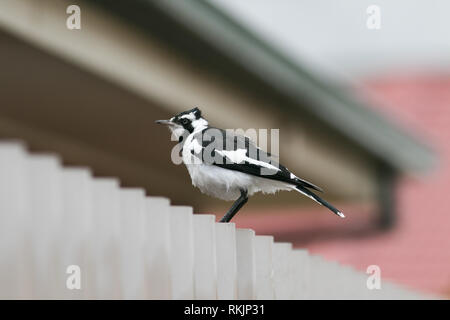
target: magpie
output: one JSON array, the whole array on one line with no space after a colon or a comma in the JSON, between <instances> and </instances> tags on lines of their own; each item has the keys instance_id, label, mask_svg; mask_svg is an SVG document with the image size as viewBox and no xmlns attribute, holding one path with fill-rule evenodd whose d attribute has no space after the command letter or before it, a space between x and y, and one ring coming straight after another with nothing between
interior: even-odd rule
<instances>
[{"instance_id":1,"label":"magpie","mask_svg":"<svg viewBox=\"0 0 450 320\"><path fill-rule=\"evenodd\" d=\"M296 191L308 197L327 208L343 219L345 215L311 190L323 192L321 188L309 182L298 177L273 159L270 154L257 147L248 137L234 133L229 130L224 130L210 126L207 120L203 117L200 109L194 108L178 114L168 120L157 120L155 123L167 125L175 139L179 141L182 160L186 166L194 186L198 188L205 194L228 201L234 200L233 204L219 222L230 222L233 217L245 204L250 196L257 192L274 193L279 190Z\"/></svg>"}]
</instances>

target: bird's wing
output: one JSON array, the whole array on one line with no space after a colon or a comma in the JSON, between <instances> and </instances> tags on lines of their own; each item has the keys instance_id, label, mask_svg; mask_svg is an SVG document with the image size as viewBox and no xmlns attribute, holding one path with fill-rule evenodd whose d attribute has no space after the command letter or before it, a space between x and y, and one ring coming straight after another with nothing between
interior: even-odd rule
<instances>
[{"instance_id":1,"label":"bird's wing","mask_svg":"<svg viewBox=\"0 0 450 320\"><path fill-rule=\"evenodd\" d=\"M270 154L257 147L248 137L242 135L238 135L218 128L208 127L194 136L194 147L190 150L194 156L201 158L203 163L214 165L227 169L238 171L252 175L269 179L286 182L295 185L310 188L315 190L322 191L322 189L307 181L299 178L292 173L285 167L273 159Z\"/></svg>"}]
</instances>

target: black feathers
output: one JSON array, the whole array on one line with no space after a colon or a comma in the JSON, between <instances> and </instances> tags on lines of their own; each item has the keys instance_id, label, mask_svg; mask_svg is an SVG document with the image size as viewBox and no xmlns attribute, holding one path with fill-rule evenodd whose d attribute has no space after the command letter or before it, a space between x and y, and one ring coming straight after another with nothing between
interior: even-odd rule
<instances>
[{"instance_id":1,"label":"black feathers","mask_svg":"<svg viewBox=\"0 0 450 320\"><path fill-rule=\"evenodd\" d=\"M321 198L317 195L304 187L300 186L298 186L294 189L296 190L304 195L308 196L309 197L320 204L326 207L334 213L342 218L345 218L344 214L337 209L325 200Z\"/></svg>"},{"instance_id":2,"label":"black feathers","mask_svg":"<svg viewBox=\"0 0 450 320\"><path fill-rule=\"evenodd\" d=\"M218 166L226 169L238 171L260 177L279 181L289 183L294 185L313 189L319 191L323 191L319 187L305 180L299 178L294 175L285 167L273 159L270 154L257 147L248 137L234 134L225 130L212 127L208 127L195 135L194 139L197 139L198 144L202 147L200 152L193 154L199 158L205 163ZM243 161L237 162L238 158Z\"/></svg>"}]
</instances>

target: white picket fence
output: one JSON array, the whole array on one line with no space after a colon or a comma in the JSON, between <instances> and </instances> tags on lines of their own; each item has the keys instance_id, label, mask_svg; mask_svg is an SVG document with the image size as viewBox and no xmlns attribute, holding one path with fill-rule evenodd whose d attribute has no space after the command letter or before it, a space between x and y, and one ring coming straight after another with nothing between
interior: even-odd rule
<instances>
[{"instance_id":1,"label":"white picket fence","mask_svg":"<svg viewBox=\"0 0 450 320\"><path fill-rule=\"evenodd\" d=\"M146 196L143 190L135 188L121 188L115 178L93 178L88 169L79 167L62 167L58 156L45 154L29 154L21 143L12 141L0 142L0 298L17 299L216 299L412 299L425 297L413 292L382 281L382 290L369 290L365 284L369 275L310 254L305 250L293 250L290 243L274 243L272 236L256 235L253 230L235 228L234 224L216 223L213 215L194 215L190 206L171 206L168 199ZM79 280L81 289L71 288Z\"/></svg>"}]
</instances>

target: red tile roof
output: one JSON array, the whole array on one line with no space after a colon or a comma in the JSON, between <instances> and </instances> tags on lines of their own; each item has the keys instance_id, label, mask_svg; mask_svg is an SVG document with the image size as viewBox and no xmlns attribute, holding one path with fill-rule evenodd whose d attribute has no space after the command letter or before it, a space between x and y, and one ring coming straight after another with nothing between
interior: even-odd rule
<instances>
[{"instance_id":1,"label":"red tile roof","mask_svg":"<svg viewBox=\"0 0 450 320\"><path fill-rule=\"evenodd\" d=\"M386 77L367 82L362 94L369 97L379 109L403 126L407 126L420 136L421 134L433 146L439 157L437 168L427 176L413 177L403 177L399 183L396 191L398 224L392 231L367 237L355 238L333 238L332 240L311 242L307 246L312 253L319 253L327 258L351 265L361 270L366 270L367 266L375 264L380 266L383 277L410 287L434 293L450 293L450 205L446 201L450 196L450 76L426 76L409 74ZM303 230L297 230L300 224L310 231L312 226L320 224L322 232L326 232L326 224L336 223L325 214L320 222L308 220L305 216L286 213L275 218L250 221L258 233L278 231L282 234L288 232L292 226L296 226L295 232L301 234ZM238 226L246 226L248 222L244 215L236 218ZM367 223L370 214L365 214L357 223L362 224ZM292 220L299 219L298 223Z\"/></svg>"},{"instance_id":2,"label":"red tile roof","mask_svg":"<svg viewBox=\"0 0 450 320\"><path fill-rule=\"evenodd\" d=\"M397 197L398 227L385 236L364 239L360 241L335 241L331 243L319 243L311 245L310 250L345 263L353 265L361 270L372 264L378 264L385 278L389 278L412 287L435 293L449 292L450 286L450 205L445 202L449 198L450 182L450 76L424 76L398 75L369 82L365 85L367 91L381 111L389 115L402 125L409 127L421 135L425 136L438 153L439 159L438 166L430 175L418 178L406 177L401 180L397 189Z\"/></svg>"}]
</instances>

